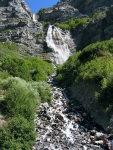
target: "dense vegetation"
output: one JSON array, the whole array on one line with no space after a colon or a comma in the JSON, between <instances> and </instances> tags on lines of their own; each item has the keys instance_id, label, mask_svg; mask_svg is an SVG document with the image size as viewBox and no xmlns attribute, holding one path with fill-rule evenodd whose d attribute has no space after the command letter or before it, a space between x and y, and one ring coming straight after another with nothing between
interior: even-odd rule
<instances>
[{"instance_id":1,"label":"dense vegetation","mask_svg":"<svg viewBox=\"0 0 113 150\"><path fill-rule=\"evenodd\" d=\"M80 82L83 82L85 85L85 81L90 84L93 83L97 86L99 90L95 89L95 99L98 103L100 105L102 104L105 112L109 112L112 110L113 106L113 82L113 39L110 40L101 42L98 42L94 44L92 44L83 49L83 50L76 53L71 57L69 59L63 66L59 66L59 67L57 70L57 81L63 86L69 87L74 84L79 85ZM82 94L85 91L81 91Z\"/></svg>"},{"instance_id":2,"label":"dense vegetation","mask_svg":"<svg viewBox=\"0 0 113 150\"><path fill-rule=\"evenodd\" d=\"M56 26L64 30L72 30L73 28L77 28L78 27L87 25L87 24L90 20L90 18L81 18L83 19L78 18L76 19L70 19L64 22L60 23L55 23L55 27Z\"/></svg>"},{"instance_id":3,"label":"dense vegetation","mask_svg":"<svg viewBox=\"0 0 113 150\"><path fill-rule=\"evenodd\" d=\"M102 18L101 19L106 16L106 12L103 13L99 12L100 13L96 12L93 12L91 16L89 17L79 18L73 19L73 18L63 22L59 23L55 23L55 27L56 26L64 30L70 30L71 31L75 28L83 27L87 25L90 21L98 19Z\"/></svg>"},{"instance_id":4,"label":"dense vegetation","mask_svg":"<svg viewBox=\"0 0 113 150\"><path fill-rule=\"evenodd\" d=\"M52 97L51 89L49 85L44 82L47 78L47 76L51 74L53 72L53 68L51 64L39 59L39 58L34 57L30 57L26 54L19 51L17 47L13 44L9 43L5 43L5 44L0 43L0 115L4 116L5 123L4 124L0 129L0 149L3 150L30 150L30 149L34 142L36 133L35 132L34 118L36 110L40 103L46 101L50 103L51 103Z\"/></svg>"}]
</instances>

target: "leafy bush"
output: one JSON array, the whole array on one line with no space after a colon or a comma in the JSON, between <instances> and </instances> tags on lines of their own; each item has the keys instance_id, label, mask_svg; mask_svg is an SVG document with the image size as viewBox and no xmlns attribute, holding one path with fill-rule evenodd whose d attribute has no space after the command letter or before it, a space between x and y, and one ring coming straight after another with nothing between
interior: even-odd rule
<instances>
[{"instance_id":1,"label":"leafy bush","mask_svg":"<svg viewBox=\"0 0 113 150\"><path fill-rule=\"evenodd\" d=\"M21 115L29 121L34 119L34 115L37 104L41 103L40 102L40 98L38 92L34 89L32 88L31 84L26 82L26 81L19 78L15 78L11 77L6 80L1 81L1 87L4 91L5 88L5 94L4 99L2 103L2 105L3 113L8 117L12 117L16 116Z\"/></svg>"},{"instance_id":2,"label":"leafy bush","mask_svg":"<svg viewBox=\"0 0 113 150\"><path fill-rule=\"evenodd\" d=\"M70 19L67 21L60 23L55 23L56 26L64 30L72 30L73 28L77 28L77 27L86 25L90 20L90 18L80 18L82 19L78 18L76 19Z\"/></svg>"},{"instance_id":3,"label":"leafy bush","mask_svg":"<svg viewBox=\"0 0 113 150\"><path fill-rule=\"evenodd\" d=\"M1 69L4 71L6 71L11 75L15 77L19 77L25 79L27 81L33 80L36 81L43 81L47 79L48 75L52 74L53 72L53 68L52 64L46 62L35 57L27 58L25 59L16 57L12 57L6 56L2 61L1 65Z\"/></svg>"},{"instance_id":4,"label":"leafy bush","mask_svg":"<svg viewBox=\"0 0 113 150\"><path fill-rule=\"evenodd\" d=\"M112 79L113 71L113 39L105 41L96 43L88 46L81 51L76 53L68 59L68 60L64 65L59 67L57 70L57 82L63 86L69 87L74 83L78 85L79 85L79 83L83 81L83 83L89 83L89 85L93 82L100 90L96 96L95 100L96 99L98 99L98 103L100 104L101 103L105 109L105 110L110 111L113 107L113 96L112 92L113 88L113 77Z\"/></svg>"},{"instance_id":5,"label":"leafy bush","mask_svg":"<svg viewBox=\"0 0 113 150\"><path fill-rule=\"evenodd\" d=\"M46 102L51 103L52 97L51 89L49 85L47 83L43 82L33 82L32 84L33 88L35 88L39 94L41 98L41 102L48 101Z\"/></svg>"},{"instance_id":6,"label":"leafy bush","mask_svg":"<svg viewBox=\"0 0 113 150\"><path fill-rule=\"evenodd\" d=\"M2 97L0 100L0 106L2 113L5 117L7 121L6 125L2 128L0 128L0 149L3 150L7 149L8 150L14 150L18 149L25 150L30 150L31 146L32 146L35 139L35 132L34 127L35 129L34 120L36 110L40 103L46 101L50 103L52 99L52 96L51 89L48 84L47 84L43 82L42 83L38 82L29 82L29 83L22 79L15 77L11 77L7 79L5 79L0 81L0 96Z\"/></svg>"},{"instance_id":7,"label":"leafy bush","mask_svg":"<svg viewBox=\"0 0 113 150\"><path fill-rule=\"evenodd\" d=\"M22 52L19 51L15 44L11 43L0 43L0 114L1 112L3 116L4 114L5 122L6 122L2 128L0 128L0 149L3 150L30 150L33 143L35 139L35 130L34 119L36 110L40 103L41 102L48 101L46 102L51 102L52 98L52 93L50 92L51 88L45 83L44 82L50 74L52 74L54 70L52 64L35 57L31 57L31 58L26 54ZM44 81L40 83L39 81ZM38 81L39 82L34 82L34 81Z\"/></svg>"},{"instance_id":8,"label":"leafy bush","mask_svg":"<svg viewBox=\"0 0 113 150\"><path fill-rule=\"evenodd\" d=\"M34 57L31 57L27 59L32 64L31 69L31 76L32 80L37 81L42 81L46 80L48 76L52 74L54 70L53 71L53 67L52 64L49 63L38 58Z\"/></svg>"},{"instance_id":9,"label":"leafy bush","mask_svg":"<svg viewBox=\"0 0 113 150\"><path fill-rule=\"evenodd\" d=\"M24 117L20 116L16 117L12 118L14 119L9 120L7 124L4 128L0 129L0 149L3 150L20 150L18 149L25 150L30 150L32 145L33 145L33 143L35 139L36 134L35 133L34 128L34 124L32 122L28 122Z\"/></svg>"},{"instance_id":10,"label":"leafy bush","mask_svg":"<svg viewBox=\"0 0 113 150\"><path fill-rule=\"evenodd\" d=\"M17 46L13 43L1 43L0 41L0 61L5 57L7 56L5 55L10 56L16 57L19 56L21 54L22 57L23 55L25 56L27 55L23 52L20 52Z\"/></svg>"},{"instance_id":11,"label":"leafy bush","mask_svg":"<svg viewBox=\"0 0 113 150\"><path fill-rule=\"evenodd\" d=\"M15 57L10 57L9 56L5 57L2 61L1 66L2 70L6 71L11 75L15 77L15 76L18 77L22 78L28 81L29 79L30 81L30 67L28 67L32 64L31 63L21 58Z\"/></svg>"},{"instance_id":12,"label":"leafy bush","mask_svg":"<svg viewBox=\"0 0 113 150\"><path fill-rule=\"evenodd\" d=\"M0 71L3 72L8 72L6 73L14 77L19 77L25 79L27 81L32 81L30 80L37 81L43 81L47 79L48 75L52 74L54 70L52 64L35 57L29 57L23 53L21 55L17 47L13 44L8 43L4 44L0 43L0 58L1 62L0 65L1 69Z\"/></svg>"}]
</instances>

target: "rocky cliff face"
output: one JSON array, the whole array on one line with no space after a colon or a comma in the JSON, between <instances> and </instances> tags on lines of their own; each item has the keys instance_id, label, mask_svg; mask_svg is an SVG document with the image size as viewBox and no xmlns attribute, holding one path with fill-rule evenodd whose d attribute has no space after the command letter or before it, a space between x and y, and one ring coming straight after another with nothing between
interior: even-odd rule
<instances>
[{"instance_id":1,"label":"rocky cliff face","mask_svg":"<svg viewBox=\"0 0 113 150\"><path fill-rule=\"evenodd\" d=\"M45 9L41 9L38 14L39 16L39 21L49 22L53 23L52 24L56 22L60 22L65 21L71 18L73 18L85 16L79 12L79 10L70 5L68 2L61 2L56 5L52 7Z\"/></svg>"},{"instance_id":2,"label":"rocky cliff face","mask_svg":"<svg viewBox=\"0 0 113 150\"><path fill-rule=\"evenodd\" d=\"M42 31L42 24L35 20L33 20L33 15L29 8L25 3L24 0L2 0L0 3L0 41L4 42L8 41L15 42L18 46L19 44L19 48L26 51L31 54L36 55L42 50L42 46L41 46L37 37L38 37L41 35Z\"/></svg>"},{"instance_id":3,"label":"rocky cliff face","mask_svg":"<svg viewBox=\"0 0 113 150\"><path fill-rule=\"evenodd\" d=\"M67 1L67 2L71 4L69 5L71 5L75 8L79 10L81 13L90 14L91 13L96 9L100 7L108 7L113 4L113 1L111 0L106 0L108 1L104 0L61 0L61 2Z\"/></svg>"},{"instance_id":4,"label":"rocky cliff face","mask_svg":"<svg viewBox=\"0 0 113 150\"><path fill-rule=\"evenodd\" d=\"M73 29L72 34L75 41L75 43L77 46L77 50L79 50L92 43L99 41L107 40L113 37L113 27L112 23L113 17L113 6L111 6L111 8L110 6L108 10L107 8L107 12L105 17L104 14L101 18L90 21L87 26L79 28L77 28Z\"/></svg>"},{"instance_id":5,"label":"rocky cliff face","mask_svg":"<svg viewBox=\"0 0 113 150\"><path fill-rule=\"evenodd\" d=\"M71 18L75 18L80 17L78 18L85 17L86 15L89 16L90 16L92 12L93 12L97 9L101 9L102 11L102 9L106 10L106 8L111 6L113 3L113 1L111 0L106 0L108 1L104 0L61 0L61 1L52 7L47 9L41 9L38 14L39 16L39 20L42 21L47 21L53 23L57 22L61 22L67 20Z\"/></svg>"},{"instance_id":6,"label":"rocky cliff face","mask_svg":"<svg viewBox=\"0 0 113 150\"><path fill-rule=\"evenodd\" d=\"M57 22L62 22L67 20L71 18L77 18L92 17L94 13L97 14L101 13L101 17L92 19L86 26L76 28L72 30L72 36L73 36L77 51L92 43L99 41L110 39L113 35L112 19L113 15L112 16L113 11L113 7L111 6L113 3L113 1L111 0L106 1L104 0L94 1L96 0L61 0L58 4L52 7L47 9L43 9L39 11L38 16L39 14L39 20L43 22L49 22L52 24L56 23Z\"/></svg>"}]
</instances>

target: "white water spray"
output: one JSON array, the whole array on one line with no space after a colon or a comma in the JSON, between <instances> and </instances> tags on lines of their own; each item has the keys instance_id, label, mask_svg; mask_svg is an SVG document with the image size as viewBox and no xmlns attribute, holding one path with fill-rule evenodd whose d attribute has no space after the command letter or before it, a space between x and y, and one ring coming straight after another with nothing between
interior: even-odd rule
<instances>
[{"instance_id":1,"label":"white water spray","mask_svg":"<svg viewBox=\"0 0 113 150\"><path fill-rule=\"evenodd\" d=\"M71 54L70 50L69 50L68 46L65 42L62 35L66 33L60 32L62 31L58 28L54 26L50 25L48 29L47 35L46 38L47 46L50 47L53 51L53 55L52 62L55 64L62 64L68 59Z\"/></svg>"},{"instance_id":2,"label":"white water spray","mask_svg":"<svg viewBox=\"0 0 113 150\"><path fill-rule=\"evenodd\" d=\"M36 22L37 20L36 21L36 16L37 15L33 14L33 21Z\"/></svg>"}]
</instances>

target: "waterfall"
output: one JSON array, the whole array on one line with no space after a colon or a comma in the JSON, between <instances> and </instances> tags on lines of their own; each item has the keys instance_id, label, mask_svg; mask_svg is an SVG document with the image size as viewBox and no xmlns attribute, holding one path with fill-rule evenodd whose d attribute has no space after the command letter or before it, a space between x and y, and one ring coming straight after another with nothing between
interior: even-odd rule
<instances>
[{"instance_id":1,"label":"waterfall","mask_svg":"<svg viewBox=\"0 0 113 150\"><path fill-rule=\"evenodd\" d=\"M33 14L33 21L36 22L37 20L36 21L36 16L37 15Z\"/></svg>"},{"instance_id":2,"label":"waterfall","mask_svg":"<svg viewBox=\"0 0 113 150\"><path fill-rule=\"evenodd\" d=\"M52 52L53 56L52 61L54 64L62 64L68 59L71 54L70 50L69 50L68 46L65 41L63 37L64 34L66 34L62 32L61 29L58 28L54 26L50 25L48 29L47 35L46 38L47 46L53 50L53 54Z\"/></svg>"}]
</instances>

